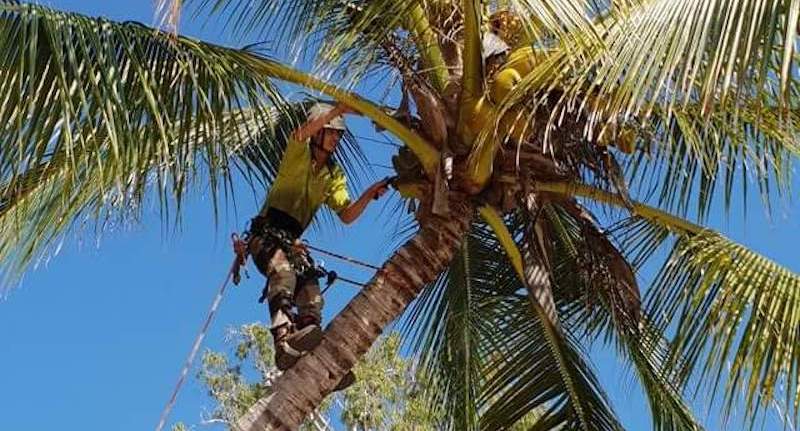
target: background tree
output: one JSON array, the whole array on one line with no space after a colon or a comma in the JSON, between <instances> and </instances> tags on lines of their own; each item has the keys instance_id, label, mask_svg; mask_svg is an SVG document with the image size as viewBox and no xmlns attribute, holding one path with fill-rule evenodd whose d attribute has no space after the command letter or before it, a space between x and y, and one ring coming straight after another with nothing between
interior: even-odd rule
<instances>
[{"instance_id":1,"label":"background tree","mask_svg":"<svg viewBox=\"0 0 800 431\"><path fill-rule=\"evenodd\" d=\"M258 40L268 36L288 48L265 55L256 44L232 49L155 31L138 24L111 22L0 0L0 143L0 255L9 271L18 271L70 229L86 221L135 218L152 188L168 220L189 189L207 178L213 196L230 187L232 170L243 169L246 180L270 183L295 106L285 100L276 81L286 81L346 103L398 139L403 147L394 158L400 192L416 210L414 233L328 328L322 344L274 382L274 392L257 402L238 424L244 429L297 427L421 291L426 292L415 321L423 358L452 429L505 428L540 407L539 428L616 429L620 427L581 347L595 338L611 340L623 362L632 364L649 399L656 429L696 427L680 396L690 382L724 387L726 414L742 394L747 419L754 420L762 407L781 400L790 418L798 418L798 365L797 276L701 225L717 195L727 204L753 181L767 204L773 190L790 194L789 171L797 152L797 27L800 11L796 0L691 0L678 7L670 0L593 1L555 0L463 1L209 0L193 2L195 10ZM490 30L514 47L505 63L490 67L482 59L481 41ZM644 262L658 260L665 248L667 257L641 308L635 272ZM385 91L399 96L395 107L357 94L360 85L382 72ZM275 59L303 57L310 74ZM588 208L609 212L601 225Z\"/></svg>"},{"instance_id":2,"label":"background tree","mask_svg":"<svg viewBox=\"0 0 800 431\"><path fill-rule=\"evenodd\" d=\"M401 342L399 333L391 333L375 345L355 368L359 380L344 392L329 399L304 423L301 429L311 431L334 429L331 418L336 414L348 430L366 431L371 430L411 430L434 429L440 418L421 400L421 383L416 377L412 362L400 355ZM221 351L206 350L197 377L208 391L216 406L209 417L203 418L203 425L221 423L228 429L249 408L260 398L269 394L271 384L279 374L274 365L274 353L268 327L257 323L242 326L230 332L230 338L233 343L233 357ZM172 430L178 431L187 427L183 424L176 424Z\"/></svg>"}]
</instances>

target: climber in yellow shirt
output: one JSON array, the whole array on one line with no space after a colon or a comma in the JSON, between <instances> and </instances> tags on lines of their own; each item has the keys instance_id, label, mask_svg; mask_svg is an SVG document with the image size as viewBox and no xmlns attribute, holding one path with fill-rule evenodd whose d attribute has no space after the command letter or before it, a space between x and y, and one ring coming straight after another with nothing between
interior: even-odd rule
<instances>
[{"instance_id":1,"label":"climber in yellow shirt","mask_svg":"<svg viewBox=\"0 0 800 431\"><path fill-rule=\"evenodd\" d=\"M303 354L318 345L322 338L321 321L322 299L317 275L307 251L302 248L299 239L312 220L317 210L324 204L337 214L344 223L350 224L361 215L369 202L380 197L386 192L388 185L385 180L373 184L353 203L349 197L345 175L332 156L346 128L342 115L353 111L341 104L335 106L319 102L311 107L307 121L291 134L275 180L259 214L251 221L249 251L260 272L269 278L265 291L272 322L271 330L275 343L276 366L281 370L289 369ZM351 384L354 378L351 373L339 383L340 389Z\"/></svg>"}]
</instances>

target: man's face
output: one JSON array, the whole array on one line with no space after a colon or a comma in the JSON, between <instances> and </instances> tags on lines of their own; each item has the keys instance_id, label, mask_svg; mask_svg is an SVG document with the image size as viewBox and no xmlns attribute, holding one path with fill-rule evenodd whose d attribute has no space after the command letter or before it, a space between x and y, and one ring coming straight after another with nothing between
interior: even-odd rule
<instances>
[{"instance_id":1,"label":"man's face","mask_svg":"<svg viewBox=\"0 0 800 431\"><path fill-rule=\"evenodd\" d=\"M327 152L332 153L335 149L339 142L342 136L342 131L334 129L325 128L321 131L322 135L320 144L323 150Z\"/></svg>"}]
</instances>

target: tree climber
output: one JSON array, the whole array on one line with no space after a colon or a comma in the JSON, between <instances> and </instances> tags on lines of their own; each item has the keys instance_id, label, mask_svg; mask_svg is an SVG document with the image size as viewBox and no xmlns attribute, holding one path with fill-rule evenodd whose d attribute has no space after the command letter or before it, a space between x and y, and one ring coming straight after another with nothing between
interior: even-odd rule
<instances>
[{"instance_id":1,"label":"tree climber","mask_svg":"<svg viewBox=\"0 0 800 431\"><path fill-rule=\"evenodd\" d=\"M251 220L249 250L259 271L268 278L262 299L267 298L271 320L271 331L274 339L276 367L281 371L293 366L302 355L317 346L322 339L321 320L322 299L318 281L319 273L299 239L321 205L326 204L346 224L350 224L361 215L369 202L380 197L386 192L388 185L386 180L379 181L368 188L355 202L351 202L343 171L334 161L332 156L346 128L342 115L356 112L341 103L335 106L324 103L317 103L310 108L307 121L291 133L276 178L258 215ZM337 391L353 383L354 377L351 372L340 381Z\"/></svg>"}]
</instances>

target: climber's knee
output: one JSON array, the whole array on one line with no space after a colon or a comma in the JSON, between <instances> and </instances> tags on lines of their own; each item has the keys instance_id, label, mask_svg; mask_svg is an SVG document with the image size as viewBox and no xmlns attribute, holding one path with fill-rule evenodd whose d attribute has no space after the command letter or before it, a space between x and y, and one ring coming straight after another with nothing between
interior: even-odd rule
<instances>
[{"instance_id":1,"label":"climber's knee","mask_svg":"<svg viewBox=\"0 0 800 431\"><path fill-rule=\"evenodd\" d=\"M283 296L291 298L294 297L297 283L297 276L290 268L281 268L281 270L272 271L269 275L268 293L268 297L271 298L279 296Z\"/></svg>"}]
</instances>

